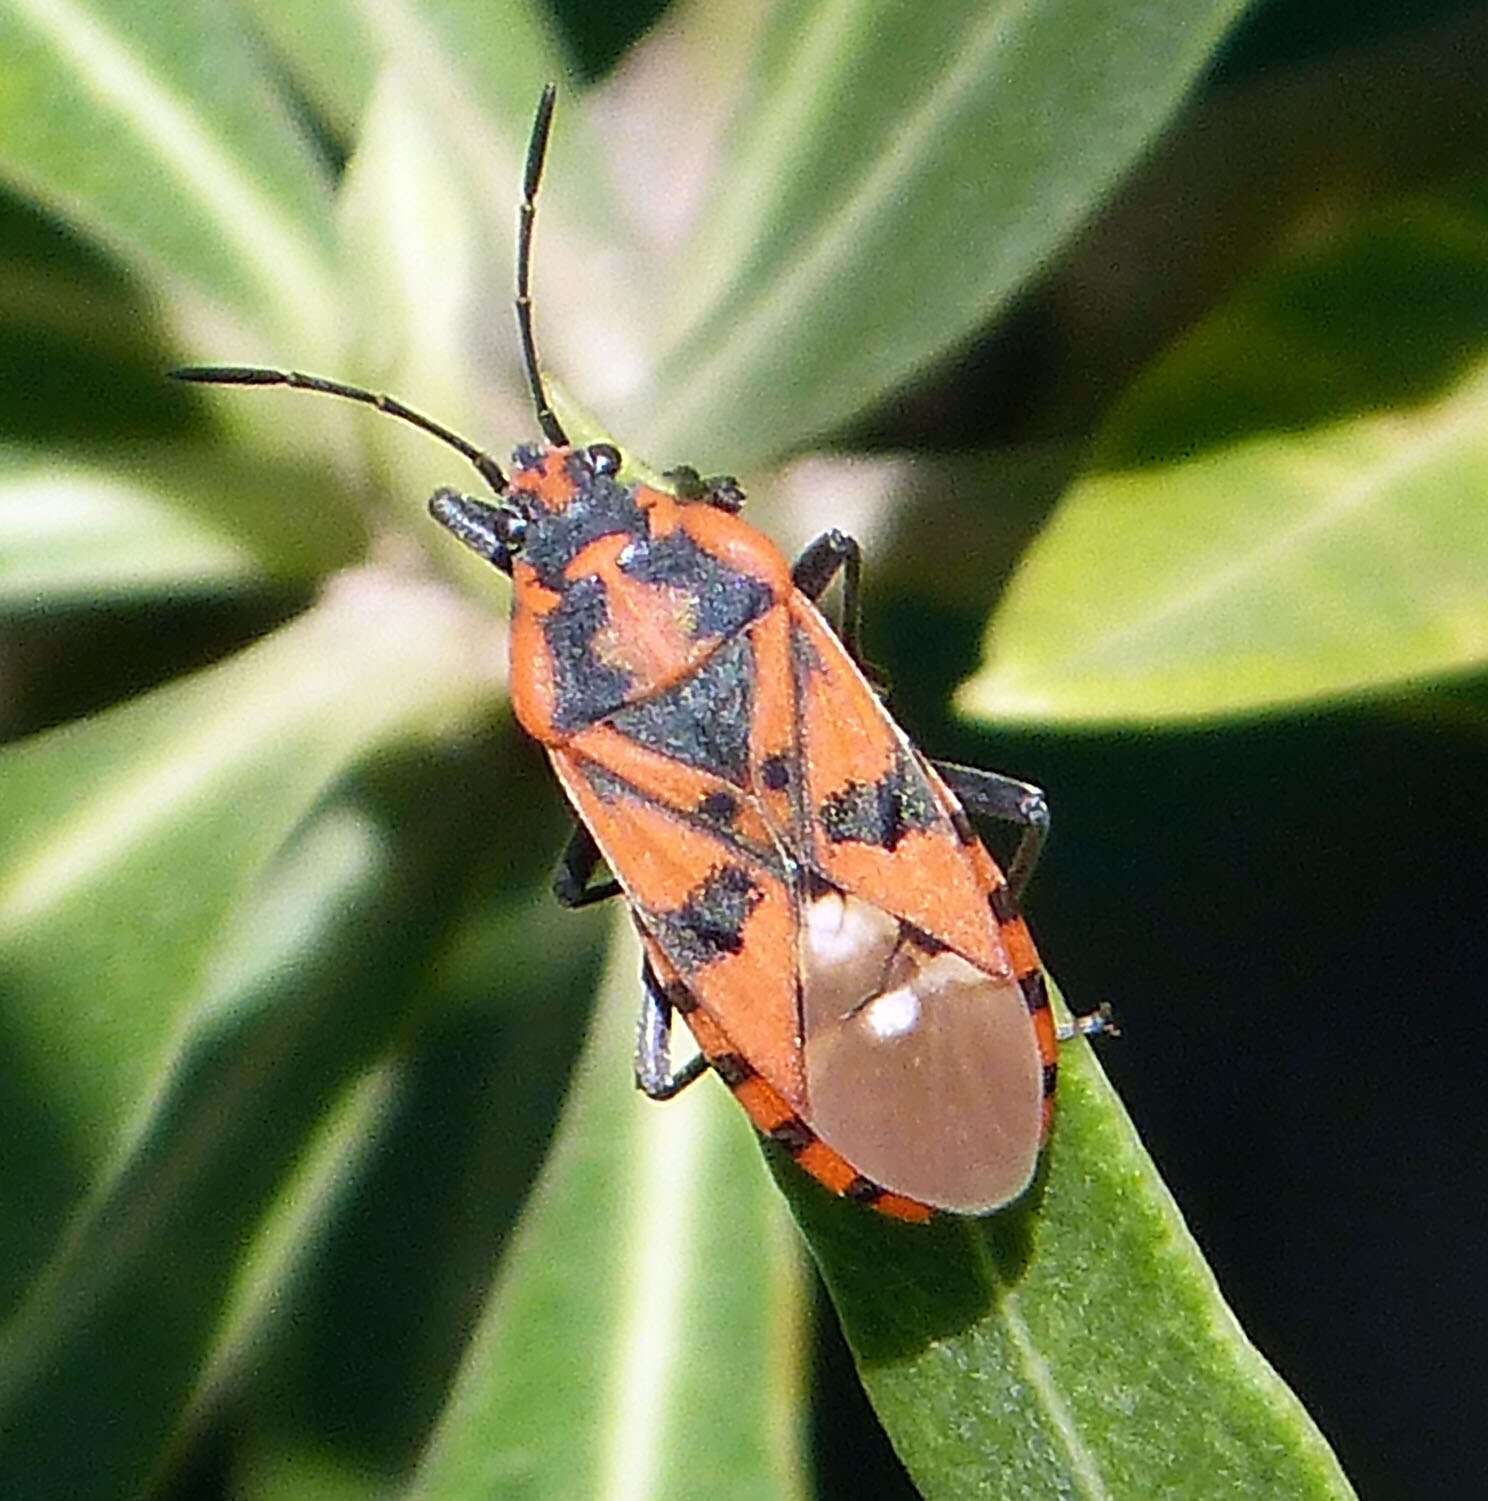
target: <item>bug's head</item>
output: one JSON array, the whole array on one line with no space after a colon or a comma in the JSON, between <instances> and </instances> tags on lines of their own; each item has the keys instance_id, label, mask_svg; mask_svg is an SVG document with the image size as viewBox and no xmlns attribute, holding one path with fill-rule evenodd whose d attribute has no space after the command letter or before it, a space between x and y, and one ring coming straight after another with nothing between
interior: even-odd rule
<instances>
[{"instance_id":1,"label":"bug's head","mask_svg":"<svg viewBox=\"0 0 1488 1501\"><path fill-rule=\"evenodd\" d=\"M523 508L513 498L490 502L470 496L448 487L440 487L429 499L429 510L432 516L468 547L508 576L512 575L514 558L521 550L528 528L528 518Z\"/></svg>"},{"instance_id":2,"label":"bug's head","mask_svg":"<svg viewBox=\"0 0 1488 1501\"><path fill-rule=\"evenodd\" d=\"M615 478L623 459L612 444L601 442L586 446L525 445L514 452L512 473L493 501L476 498L450 488L441 488L430 498L429 513L463 543L510 577L517 559L526 555L538 580L550 588L562 588L563 570L586 543L613 532L633 533L645 529L632 486L626 487Z\"/></svg>"}]
</instances>

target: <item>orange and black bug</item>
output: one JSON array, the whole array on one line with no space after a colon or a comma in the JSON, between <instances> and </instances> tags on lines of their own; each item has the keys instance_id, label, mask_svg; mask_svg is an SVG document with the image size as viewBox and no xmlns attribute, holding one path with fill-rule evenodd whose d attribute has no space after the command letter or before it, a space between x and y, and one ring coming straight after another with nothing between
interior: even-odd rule
<instances>
[{"instance_id":1,"label":"orange and black bug","mask_svg":"<svg viewBox=\"0 0 1488 1501\"><path fill-rule=\"evenodd\" d=\"M735 481L673 470L674 493L620 478L621 454L608 443L572 446L547 400L533 342L529 286L533 217L555 92L543 94L529 145L520 215L516 310L524 362L544 443L517 448L509 478L489 454L397 400L317 377L256 368L208 367L175 372L190 381L305 388L364 402L420 427L464 454L494 491L494 503L442 487L429 501L433 517L514 581L510 687L517 718L544 746L580 821L559 866L554 891L569 908L624 893L646 949L635 1079L653 1099L670 1098L711 1065L757 1125L829 1189L909 1221L937 1209L976 1215L1012 1201L1029 1185L1049 1122L1058 1040L1043 974L1017 902L1048 830L1046 800L1035 787L988 772L927 761L893 721L866 678L858 648L860 548L835 529L818 538L791 568L771 541L737 517L743 497ZM1023 830L1006 878L988 854L962 808ZM701 1052L676 1072L669 1061L672 1013L684 1016ZM834 631L815 604L840 573L843 611ZM614 878L591 885L602 860ZM1102 1014L1076 1028L1103 1030Z\"/></svg>"}]
</instances>

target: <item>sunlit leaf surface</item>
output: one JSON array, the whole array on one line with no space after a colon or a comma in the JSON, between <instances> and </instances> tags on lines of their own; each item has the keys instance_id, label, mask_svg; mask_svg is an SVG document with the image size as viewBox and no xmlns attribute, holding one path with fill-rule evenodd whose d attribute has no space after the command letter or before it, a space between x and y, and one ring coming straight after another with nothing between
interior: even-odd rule
<instances>
[{"instance_id":1,"label":"sunlit leaf surface","mask_svg":"<svg viewBox=\"0 0 1488 1501\"><path fill-rule=\"evenodd\" d=\"M1426 209L1413 205L1373 219L1337 244L1299 257L1244 290L1154 368L1119 409L1098 451L1098 470L1075 484L1023 561L989 629L987 664L961 692L961 707L986 720L1079 723L1167 721L1266 710L1382 690L1481 666L1488 655L1488 216L1480 199Z\"/></svg>"},{"instance_id":2,"label":"sunlit leaf surface","mask_svg":"<svg viewBox=\"0 0 1488 1501\"><path fill-rule=\"evenodd\" d=\"M799 1423L801 1308L793 1247L747 1125L718 1081L708 1077L665 1106L647 1100L633 1087L632 1058L640 950L625 922L600 994L590 1044L578 1067L565 1118L451 1400L411 1494L428 1500L500 1493L542 1497L781 1497L803 1496Z\"/></svg>"}]
</instances>

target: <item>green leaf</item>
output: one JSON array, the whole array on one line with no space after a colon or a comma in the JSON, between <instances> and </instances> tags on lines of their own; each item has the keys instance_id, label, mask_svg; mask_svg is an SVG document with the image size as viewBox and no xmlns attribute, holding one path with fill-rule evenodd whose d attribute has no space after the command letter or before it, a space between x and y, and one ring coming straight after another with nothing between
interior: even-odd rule
<instances>
[{"instance_id":1,"label":"green leaf","mask_svg":"<svg viewBox=\"0 0 1488 1501\"><path fill-rule=\"evenodd\" d=\"M351 560L365 541L362 523L325 484L325 476L302 465L266 460L247 466L206 449L171 452L156 449L142 462L94 466L33 454L0 451L0 617L132 599L214 596L287 579L306 579Z\"/></svg>"},{"instance_id":2,"label":"green leaf","mask_svg":"<svg viewBox=\"0 0 1488 1501\"><path fill-rule=\"evenodd\" d=\"M355 320L348 341L350 357L369 385L390 391L459 432L473 432L481 425L521 432L530 425L530 398L511 389L509 399L493 417L466 350L497 253L473 207L468 180L461 176L452 147L400 68L383 73L367 106L362 132L337 197L336 218L348 283L357 289ZM421 530L428 527L423 505L434 486L449 481L451 466L461 462L446 449L411 435L406 427L368 414L363 428L388 485ZM498 252L510 266L510 251Z\"/></svg>"},{"instance_id":3,"label":"green leaf","mask_svg":"<svg viewBox=\"0 0 1488 1501\"><path fill-rule=\"evenodd\" d=\"M716 168L711 206L700 216L682 267L666 278L666 333L660 367L618 410L617 430L648 455L684 454L701 465L746 465L787 452L839 424L967 338L1065 241L1167 119L1241 6L1240 0L1149 0L1137 6L1112 0L1029 0L993 7L970 0L891 10L862 1L846 4L787 4L774 8L735 121L732 152Z\"/></svg>"},{"instance_id":4,"label":"green leaf","mask_svg":"<svg viewBox=\"0 0 1488 1501\"><path fill-rule=\"evenodd\" d=\"M943 1219L924 1227L898 1225L828 1196L786 1159L775 1162L826 1281L873 1405L920 1490L931 1501L1025 1501L1034 1497L1192 1501L1271 1496L1310 1501L1354 1495L1326 1444L1301 1407L1241 1331L1086 1042L1063 1048L1055 1124L1035 1186L1021 1203L983 1220Z\"/></svg>"},{"instance_id":5,"label":"green leaf","mask_svg":"<svg viewBox=\"0 0 1488 1501\"><path fill-rule=\"evenodd\" d=\"M337 297L329 272L331 241L324 181L273 92L254 48L224 8L157 6L145 0L6 0L0 20L0 174L64 219L87 230L171 291L191 294L264 334L295 337L298 350L334 349Z\"/></svg>"},{"instance_id":6,"label":"green leaf","mask_svg":"<svg viewBox=\"0 0 1488 1501\"><path fill-rule=\"evenodd\" d=\"M379 75L390 65L417 73L429 87L458 98L458 109L476 112L505 132L507 125L525 125L541 84L564 74L545 8L515 0L413 0L396 8L363 5L356 0L326 0L309 10L295 0L243 0L286 68L335 130L348 140L356 137Z\"/></svg>"},{"instance_id":7,"label":"green leaf","mask_svg":"<svg viewBox=\"0 0 1488 1501\"><path fill-rule=\"evenodd\" d=\"M110 474L66 469L41 461L0 472L0 614L17 614L66 602L173 594L214 593L244 586L258 577L257 564L251 553L191 518L162 506L157 499Z\"/></svg>"},{"instance_id":8,"label":"green leaf","mask_svg":"<svg viewBox=\"0 0 1488 1501\"><path fill-rule=\"evenodd\" d=\"M0 834L0 1024L8 1062L1 1111L7 1139L36 1142L0 1180L3 1271L13 1284L27 1275L67 1212L124 1139L155 1082L227 917L269 857L343 768L375 749L437 736L477 712L493 690L496 664L484 655L490 625L469 619L443 595L370 570L343 578L315 610L219 667L92 719L12 745L0 755L8 815Z\"/></svg>"},{"instance_id":9,"label":"green leaf","mask_svg":"<svg viewBox=\"0 0 1488 1501\"><path fill-rule=\"evenodd\" d=\"M787 1498L804 1494L798 1429L800 1302L794 1259L747 1125L725 1092L707 1079L664 1107L643 1099L634 1088L631 1071L639 952L628 922L622 922L586 1052L578 1067L562 1125L451 1399L410 1494L424 1501L494 1494L572 1499L591 1496Z\"/></svg>"},{"instance_id":10,"label":"green leaf","mask_svg":"<svg viewBox=\"0 0 1488 1501\"><path fill-rule=\"evenodd\" d=\"M1213 314L1142 379L1116 413L1098 448L1103 468L1075 484L1024 561L990 626L986 663L959 695L962 710L990 720L1056 723L1157 722L1264 711L1397 688L1413 681L1472 670L1488 659L1488 394L1488 201L1407 204L1356 227L1338 243L1292 257Z\"/></svg>"},{"instance_id":11,"label":"green leaf","mask_svg":"<svg viewBox=\"0 0 1488 1501\"><path fill-rule=\"evenodd\" d=\"M439 783L442 759L417 749L364 766L302 824L253 882L219 933L136 1119L5 1332L0 1359L0 1413L10 1439L0 1453L0 1486L8 1494L109 1497L135 1493L160 1460L201 1370L252 1232L299 1160L311 1154L298 1180L299 1224L275 1226L281 1235L344 1212L374 1140L398 1125L410 1068L396 1035L406 1028L418 978L443 931L451 880L473 845L469 788ZM332 1140L316 1140L327 1105L333 1105Z\"/></svg>"},{"instance_id":12,"label":"green leaf","mask_svg":"<svg viewBox=\"0 0 1488 1501\"><path fill-rule=\"evenodd\" d=\"M188 1426L241 1425L250 1408L252 1433L234 1456L233 1495L252 1501L298 1497L339 1472L354 1495L403 1484L439 1414L489 1284L541 1162L588 1019L604 925L596 912L580 918L533 894L513 900L509 849L524 836L510 827L512 782L494 777L503 743L485 739L442 766L438 789L424 789L444 816L461 809L461 838L440 837L426 858L442 924L457 912L456 945L477 941L452 978L445 960L403 997L404 1013L417 1019L368 1079L379 1096L374 1132L344 1124L285 1189L262 1227ZM428 843L428 818L409 808L408 841ZM422 910L416 904L398 919L403 927Z\"/></svg>"},{"instance_id":13,"label":"green leaf","mask_svg":"<svg viewBox=\"0 0 1488 1501\"><path fill-rule=\"evenodd\" d=\"M252 16L277 59L324 121L344 142L354 138L381 61L375 36L368 24L371 14L367 7L331 0L307 7L294 0L241 0L242 8Z\"/></svg>"}]
</instances>

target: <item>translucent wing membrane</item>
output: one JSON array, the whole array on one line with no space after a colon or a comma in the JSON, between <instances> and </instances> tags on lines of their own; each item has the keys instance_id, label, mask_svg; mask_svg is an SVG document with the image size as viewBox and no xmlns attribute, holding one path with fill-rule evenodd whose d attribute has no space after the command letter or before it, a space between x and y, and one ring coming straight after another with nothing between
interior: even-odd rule
<instances>
[{"instance_id":1,"label":"translucent wing membrane","mask_svg":"<svg viewBox=\"0 0 1488 1501\"><path fill-rule=\"evenodd\" d=\"M806 1085L812 1129L868 1177L892 1191L956 1212L980 1213L1018 1196L1034 1174L1041 1134L1042 1071L1022 994L1011 974L990 975L952 951L925 944L924 935L866 901L826 889L803 912L800 956Z\"/></svg>"}]
</instances>

